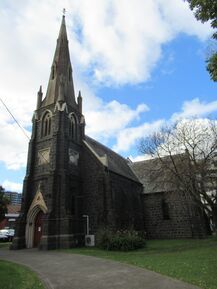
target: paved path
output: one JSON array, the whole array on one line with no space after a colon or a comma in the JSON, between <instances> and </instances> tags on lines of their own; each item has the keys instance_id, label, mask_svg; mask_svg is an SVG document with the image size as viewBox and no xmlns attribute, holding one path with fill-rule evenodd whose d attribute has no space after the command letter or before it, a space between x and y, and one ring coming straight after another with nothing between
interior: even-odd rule
<instances>
[{"instance_id":1,"label":"paved path","mask_svg":"<svg viewBox=\"0 0 217 289\"><path fill-rule=\"evenodd\" d=\"M0 259L4 259L26 265L36 272L49 289L198 289L198 288L176 280L161 275L148 270L143 269L121 263L88 256L84 256L75 254L69 254L52 251L41 251L29 249L16 251L10 251L7 249L0 249Z\"/></svg>"}]
</instances>

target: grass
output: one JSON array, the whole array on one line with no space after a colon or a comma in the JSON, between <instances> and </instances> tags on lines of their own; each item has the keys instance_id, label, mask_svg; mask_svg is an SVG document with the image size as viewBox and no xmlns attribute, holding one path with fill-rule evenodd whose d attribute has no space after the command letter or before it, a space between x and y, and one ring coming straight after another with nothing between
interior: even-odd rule
<instances>
[{"instance_id":1,"label":"grass","mask_svg":"<svg viewBox=\"0 0 217 289\"><path fill-rule=\"evenodd\" d=\"M36 274L26 267L21 265L16 264L11 262L0 260L0 288L3 289L43 289L45 288L42 283L38 278Z\"/></svg>"},{"instance_id":2,"label":"grass","mask_svg":"<svg viewBox=\"0 0 217 289\"><path fill-rule=\"evenodd\" d=\"M196 285L204 289L217 289L217 240L213 238L208 239L194 240L195 239L181 240L159 240L147 241L147 247L144 249L128 252L118 252L106 251L95 248L80 248L64 250L66 252L94 256L102 258L106 258L149 269L174 278Z\"/></svg>"},{"instance_id":3,"label":"grass","mask_svg":"<svg viewBox=\"0 0 217 289\"><path fill-rule=\"evenodd\" d=\"M1 242L0 244L0 248L9 248L9 247L11 243L12 242Z\"/></svg>"}]
</instances>

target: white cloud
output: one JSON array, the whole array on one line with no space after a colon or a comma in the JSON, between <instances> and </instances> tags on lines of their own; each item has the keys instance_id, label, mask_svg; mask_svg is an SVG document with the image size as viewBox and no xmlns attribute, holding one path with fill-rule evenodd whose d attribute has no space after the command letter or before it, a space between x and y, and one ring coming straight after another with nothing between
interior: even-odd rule
<instances>
[{"instance_id":1,"label":"white cloud","mask_svg":"<svg viewBox=\"0 0 217 289\"><path fill-rule=\"evenodd\" d=\"M204 25L197 21L193 15L193 13L189 8L189 7L188 3L183 1L184 0L155 0L158 4L161 11L161 17L163 17L168 26L168 29L173 37L178 33L184 33L191 36L195 36L199 38L201 40L206 40L208 36L209 36L211 31L210 29L210 25L207 23Z\"/></svg>"},{"instance_id":2,"label":"white cloud","mask_svg":"<svg viewBox=\"0 0 217 289\"><path fill-rule=\"evenodd\" d=\"M217 111L217 101L209 102L210 103L202 102L197 98L194 99L190 101L185 101L182 107L182 108L181 112L175 113L171 116L172 121L177 121L181 119L186 119L194 117L199 117L206 116L216 111Z\"/></svg>"},{"instance_id":3,"label":"white cloud","mask_svg":"<svg viewBox=\"0 0 217 289\"><path fill-rule=\"evenodd\" d=\"M142 0L128 1L126 6L126 0L107 0L43 1L36 1L30 0L18 5L13 1L6 9L1 3L0 21L1 27L0 32L1 40L1 52L0 61L4 68L4 78L11 79L11 72L18 70L16 85L23 91L24 85L34 93L38 84L47 80L60 20L56 13L61 10L64 5L68 11L67 18L68 30L73 62L82 70L90 69L94 73L97 80L114 84L135 83L142 82L148 79L153 68L161 56L161 46L174 38L180 33L184 33L205 39L209 36L211 30L209 24L202 24L195 19L186 2L178 0Z\"/></svg>"},{"instance_id":4,"label":"white cloud","mask_svg":"<svg viewBox=\"0 0 217 289\"><path fill-rule=\"evenodd\" d=\"M90 134L91 136L101 140L104 138L106 141L109 137L113 137L117 135L120 131L127 127L132 120L138 119L141 113L146 111L150 109L144 104L139 104L135 110L132 109L128 106L124 104L120 104L120 103L114 100L106 104L102 102L99 106L94 109L96 110L87 111L85 115L86 115L87 125L86 130L87 134Z\"/></svg>"},{"instance_id":5,"label":"white cloud","mask_svg":"<svg viewBox=\"0 0 217 289\"><path fill-rule=\"evenodd\" d=\"M158 120L152 123L145 123L142 125L135 127L133 127L127 128L119 132L117 138L117 142L113 149L118 152L125 152L129 150L133 145L135 145L138 140L149 135L153 132L159 129L165 122L164 120Z\"/></svg>"},{"instance_id":6,"label":"white cloud","mask_svg":"<svg viewBox=\"0 0 217 289\"><path fill-rule=\"evenodd\" d=\"M5 180L2 184L2 185L6 191L19 192L23 191L22 190L22 187L23 185L19 183L12 182L8 180Z\"/></svg>"},{"instance_id":7,"label":"white cloud","mask_svg":"<svg viewBox=\"0 0 217 289\"><path fill-rule=\"evenodd\" d=\"M67 11L67 21L69 42L75 74L75 86L82 91L84 98L84 107L87 123L87 132L94 136L103 138L118 137L116 148L121 151L121 139L127 139L126 130L134 130L128 126L149 108L141 103L137 108L133 109L128 106L117 101L102 102L90 88L89 84L93 84L93 78L87 77L94 74L95 84L100 83L114 85L144 82L150 77L152 70L161 56L161 46L183 32L204 39L209 36L210 30L209 25L203 25L194 18L193 14L184 2L179 0L156 1L150 0L137 0L133 1L117 0L78 0L72 1L68 0L46 1L24 0L22 1L8 1L6 6L4 1L0 1L0 30L1 46L0 61L1 97L15 115L20 124L26 128L31 125L31 119L36 103L36 95L40 84L46 87L48 79L57 36L61 18L59 12L64 6ZM25 165L26 161L27 142L21 132L12 123L11 119L0 104L1 139L0 148L0 160L10 169L17 169ZM135 141L146 129L142 126L136 129L126 142L126 148L130 148ZM152 126L148 124L143 126Z\"/></svg>"},{"instance_id":8,"label":"white cloud","mask_svg":"<svg viewBox=\"0 0 217 289\"><path fill-rule=\"evenodd\" d=\"M217 112L217 101L209 102L202 102L197 98L190 101L185 101L182 106L181 112L174 113L168 120L159 120L152 123L146 123L142 125L135 127L128 127L120 131L117 135L117 142L113 149L119 152L126 152L132 148L140 138L145 137L151 134L165 124L170 124L179 121L180 125L187 122L191 125L191 119L193 118L192 126L195 122L195 125L203 127L207 127L207 119L202 117L208 116L212 113ZM132 159L135 160L135 158Z\"/></svg>"},{"instance_id":9,"label":"white cloud","mask_svg":"<svg viewBox=\"0 0 217 289\"><path fill-rule=\"evenodd\" d=\"M26 158L28 146L28 140L26 137L17 125L10 120L9 117L3 107L0 107L0 120L1 124L0 129L1 140L0 143L0 161L4 163L8 170L9 169L16 170L22 167L25 167L26 163ZM25 131L26 134L29 135L29 131Z\"/></svg>"},{"instance_id":10,"label":"white cloud","mask_svg":"<svg viewBox=\"0 0 217 289\"><path fill-rule=\"evenodd\" d=\"M79 55L78 60L80 65L89 68L94 73L96 80L105 83L114 84L137 83L147 80L150 76L152 70L161 56L161 49L162 45L173 39L180 33L184 33L198 38L205 41L210 34L211 30L209 24L202 24L196 20L187 3L179 0L140 0L128 1L126 5L126 0L112 0L108 1L96 0L91 1L87 0L80 0L79 5L76 0L70 16L72 17L72 28L74 32L72 36L73 43L72 48L75 55ZM76 33L78 28L74 25L79 23L79 38Z\"/></svg>"},{"instance_id":11,"label":"white cloud","mask_svg":"<svg viewBox=\"0 0 217 289\"><path fill-rule=\"evenodd\" d=\"M108 102L103 101L98 97L96 95L93 90L80 80L76 78L77 85L81 90L83 98L83 102L84 112L86 122L86 126L85 130L86 134L101 141L105 143L107 142L109 138L116 138L118 133L122 130L126 128L134 121L139 121L141 117L142 113L149 111L149 107L144 103L140 104L134 109L131 108L127 105L119 102L115 100Z\"/></svg>"}]
</instances>

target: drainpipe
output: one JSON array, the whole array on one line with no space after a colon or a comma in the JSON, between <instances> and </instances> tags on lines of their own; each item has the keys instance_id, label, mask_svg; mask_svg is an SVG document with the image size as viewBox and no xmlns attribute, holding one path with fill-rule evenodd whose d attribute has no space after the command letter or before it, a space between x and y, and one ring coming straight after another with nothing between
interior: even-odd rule
<instances>
[{"instance_id":1,"label":"drainpipe","mask_svg":"<svg viewBox=\"0 0 217 289\"><path fill-rule=\"evenodd\" d=\"M86 218L86 234L89 235L89 216L87 215L83 215L82 217Z\"/></svg>"}]
</instances>

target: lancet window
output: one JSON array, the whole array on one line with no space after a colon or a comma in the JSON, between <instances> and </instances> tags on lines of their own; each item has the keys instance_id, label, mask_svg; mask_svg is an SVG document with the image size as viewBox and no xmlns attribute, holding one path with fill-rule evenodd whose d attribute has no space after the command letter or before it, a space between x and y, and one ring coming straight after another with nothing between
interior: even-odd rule
<instances>
[{"instance_id":1,"label":"lancet window","mask_svg":"<svg viewBox=\"0 0 217 289\"><path fill-rule=\"evenodd\" d=\"M163 219L165 220L169 220L170 218L169 206L167 202L163 199L161 204L162 208Z\"/></svg>"},{"instance_id":2,"label":"lancet window","mask_svg":"<svg viewBox=\"0 0 217 289\"><path fill-rule=\"evenodd\" d=\"M51 113L49 112L47 112L44 116L42 120L42 127L41 136L43 137L47 136L51 134Z\"/></svg>"},{"instance_id":3,"label":"lancet window","mask_svg":"<svg viewBox=\"0 0 217 289\"><path fill-rule=\"evenodd\" d=\"M74 114L71 114L69 118L69 135L72 139L77 140L77 120Z\"/></svg>"}]
</instances>

